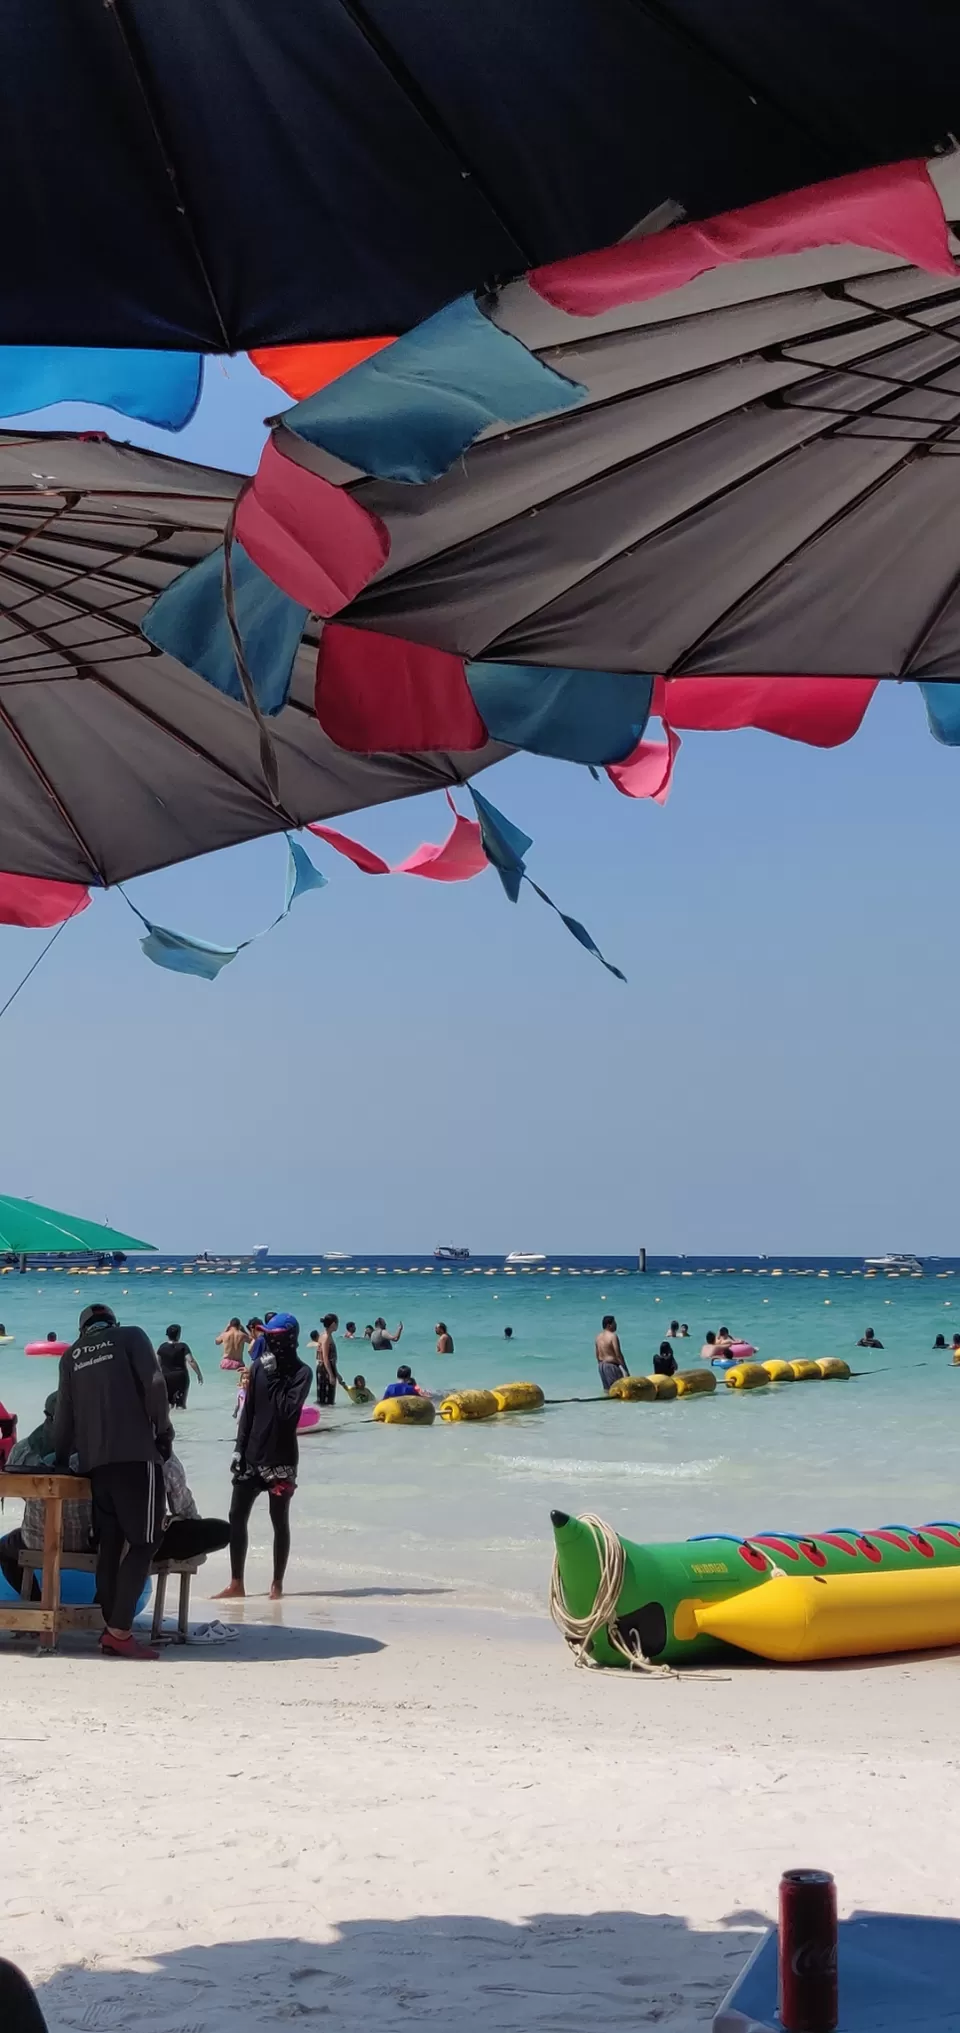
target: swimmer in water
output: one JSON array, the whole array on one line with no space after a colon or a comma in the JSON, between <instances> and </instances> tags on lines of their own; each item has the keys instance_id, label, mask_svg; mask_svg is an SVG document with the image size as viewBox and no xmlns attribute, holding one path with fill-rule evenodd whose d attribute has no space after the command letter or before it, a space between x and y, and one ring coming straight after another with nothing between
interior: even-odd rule
<instances>
[{"instance_id":1,"label":"swimmer in water","mask_svg":"<svg viewBox=\"0 0 960 2033\"><path fill-rule=\"evenodd\" d=\"M354 1379L352 1387L347 1387L348 1395L354 1404L368 1404L374 1402L374 1394L369 1388L363 1375L359 1373Z\"/></svg>"},{"instance_id":2,"label":"swimmer in water","mask_svg":"<svg viewBox=\"0 0 960 2033\"><path fill-rule=\"evenodd\" d=\"M371 1346L374 1350L382 1352L391 1350L396 1342L401 1338L403 1330L403 1322L399 1323L392 1335L387 1335L386 1322L381 1316L375 1320L371 1340Z\"/></svg>"},{"instance_id":3,"label":"swimmer in water","mask_svg":"<svg viewBox=\"0 0 960 2033\"><path fill-rule=\"evenodd\" d=\"M352 1321L346 1323L344 1330L344 1339L352 1341L356 1338L356 1324Z\"/></svg>"},{"instance_id":4,"label":"swimmer in water","mask_svg":"<svg viewBox=\"0 0 960 2033\"><path fill-rule=\"evenodd\" d=\"M717 1353L717 1335L712 1331L708 1331L705 1337L705 1341L700 1352L701 1360L712 1361Z\"/></svg>"},{"instance_id":5,"label":"swimmer in water","mask_svg":"<svg viewBox=\"0 0 960 2033\"><path fill-rule=\"evenodd\" d=\"M872 1328L867 1327L857 1346L861 1348L878 1349L883 1349L883 1344L876 1337Z\"/></svg>"},{"instance_id":6,"label":"swimmer in water","mask_svg":"<svg viewBox=\"0 0 960 2033\"><path fill-rule=\"evenodd\" d=\"M503 1328L504 1338L510 1340L513 1338L513 1327L508 1325Z\"/></svg>"},{"instance_id":7,"label":"swimmer in water","mask_svg":"<svg viewBox=\"0 0 960 2033\"><path fill-rule=\"evenodd\" d=\"M661 1342L658 1353L655 1357L653 1363L653 1371L655 1375L671 1376L676 1373L678 1366L672 1348L671 1343L668 1339Z\"/></svg>"},{"instance_id":8,"label":"swimmer in water","mask_svg":"<svg viewBox=\"0 0 960 2033\"><path fill-rule=\"evenodd\" d=\"M933 1346L933 1349L937 1351L945 1351L949 1347L943 1334L941 1333L936 1336Z\"/></svg>"},{"instance_id":9,"label":"swimmer in water","mask_svg":"<svg viewBox=\"0 0 960 2033\"><path fill-rule=\"evenodd\" d=\"M437 1355L450 1355L454 1353L454 1343L445 1322L438 1322L435 1331L437 1337L436 1346Z\"/></svg>"}]
</instances>

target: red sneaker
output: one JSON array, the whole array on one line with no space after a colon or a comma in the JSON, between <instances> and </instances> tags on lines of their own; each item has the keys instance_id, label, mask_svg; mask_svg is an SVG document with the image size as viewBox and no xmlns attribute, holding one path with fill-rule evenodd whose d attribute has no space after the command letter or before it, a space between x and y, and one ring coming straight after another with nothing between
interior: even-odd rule
<instances>
[{"instance_id":1,"label":"red sneaker","mask_svg":"<svg viewBox=\"0 0 960 2033\"><path fill-rule=\"evenodd\" d=\"M159 1657L159 1651L135 1639L132 1635L122 1638L116 1636L108 1631L104 1631L99 1642L104 1655L143 1661L156 1661Z\"/></svg>"}]
</instances>

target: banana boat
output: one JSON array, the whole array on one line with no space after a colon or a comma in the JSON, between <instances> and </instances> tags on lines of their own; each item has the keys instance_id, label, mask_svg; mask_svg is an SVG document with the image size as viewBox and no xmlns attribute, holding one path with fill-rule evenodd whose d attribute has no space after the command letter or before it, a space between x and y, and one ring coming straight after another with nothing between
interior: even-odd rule
<instances>
[{"instance_id":1,"label":"banana boat","mask_svg":"<svg viewBox=\"0 0 960 2033\"><path fill-rule=\"evenodd\" d=\"M672 1543L638 1545L620 1538L599 1520L574 1518L558 1511L551 1513L557 1549L552 1613L569 1641L600 1665L628 1666L631 1654L650 1662L676 1666L745 1653L776 1662L793 1663L960 1645L960 1524L946 1520L919 1527L892 1525L866 1531L841 1526L809 1537L767 1532L745 1539L720 1535Z\"/></svg>"}]
</instances>

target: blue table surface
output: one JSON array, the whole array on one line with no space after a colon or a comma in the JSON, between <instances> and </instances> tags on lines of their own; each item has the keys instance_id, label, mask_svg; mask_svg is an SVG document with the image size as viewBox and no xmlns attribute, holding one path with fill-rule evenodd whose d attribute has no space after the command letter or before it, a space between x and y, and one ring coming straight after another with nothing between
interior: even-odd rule
<instances>
[{"instance_id":1,"label":"blue table surface","mask_svg":"<svg viewBox=\"0 0 960 2033\"><path fill-rule=\"evenodd\" d=\"M960 1921L873 1913L854 1916L840 1925L838 1962L839 2016L838 2033L879 2033L879 2029L910 2028L912 2033L960 2033ZM758 2027L782 2033L776 2015L777 1977L777 1938L774 1930L760 1945L722 2005L714 2025L722 2027L727 2013L736 2012Z\"/></svg>"}]
</instances>

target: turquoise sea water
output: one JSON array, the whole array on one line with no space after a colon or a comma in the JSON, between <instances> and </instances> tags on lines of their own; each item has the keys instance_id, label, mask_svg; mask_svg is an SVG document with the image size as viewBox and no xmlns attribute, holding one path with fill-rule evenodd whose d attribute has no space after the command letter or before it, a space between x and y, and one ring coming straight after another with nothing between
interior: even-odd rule
<instances>
[{"instance_id":1,"label":"turquoise sea water","mask_svg":"<svg viewBox=\"0 0 960 2033\"><path fill-rule=\"evenodd\" d=\"M349 1403L337 1406L302 1446L288 1591L410 1591L444 1602L527 1610L543 1605L551 1560L549 1509L592 1510L635 1538L671 1538L699 1532L818 1528L948 1519L960 1514L960 1369L931 1347L936 1333L960 1328L960 1272L930 1266L922 1278L774 1274L766 1269L640 1276L612 1268L509 1274L500 1269L425 1266L379 1273L372 1268L226 1276L49 1273L0 1278L0 1317L16 1342L0 1348L0 1395L28 1432L57 1376L54 1362L23 1357L22 1343L54 1329L69 1337L81 1305L100 1295L159 1340L169 1320L179 1320L206 1377L176 1419L178 1448L202 1509L220 1516L228 1507L236 1378L220 1371L212 1338L234 1311L244 1318L266 1306L296 1312L305 1336L328 1309L363 1326L379 1312L406 1325L394 1357L340 1341L341 1369L382 1389L404 1359L431 1391L532 1377L552 1400L596 1396L593 1340L603 1312L614 1311L631 1368L646 1372L672 1316L688 1320L692 1334L677 1359L696 1364L704 1332L723 1323L755 1343L762 1357L841 1354L868 1374L845 1383L796 1384L747 1395L719 1387L715 1396L648 1405L609 1401L550 1404L544 1412L427 1429L381 1427ZM267 1517L262 1504L254 1515L248 1587L267 1587ZM444 1318L456 1341L452 1358L435 1355L433 1327ZM868 1323L885 1345L875 1356L854 1345Z\"/></svg>"}]
</instances>

